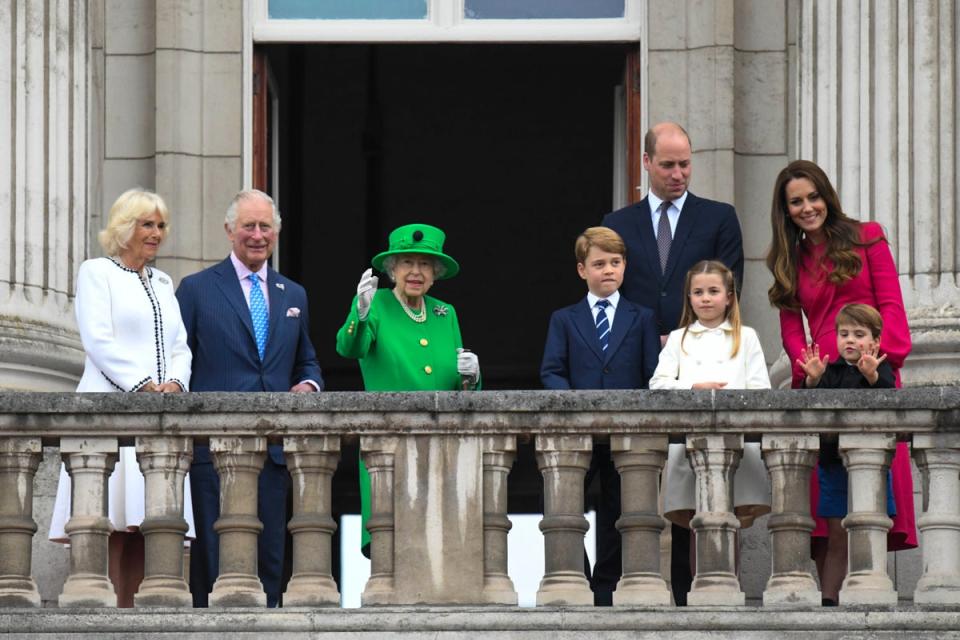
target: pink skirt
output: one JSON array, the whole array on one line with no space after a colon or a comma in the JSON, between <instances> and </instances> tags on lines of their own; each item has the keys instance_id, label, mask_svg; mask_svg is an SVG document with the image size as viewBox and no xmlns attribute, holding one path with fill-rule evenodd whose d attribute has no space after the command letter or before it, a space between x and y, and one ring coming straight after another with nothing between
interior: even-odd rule
<instances>
[{"instance_id":1,"label":"pink skirt","mask_svg":"<svg viewBox=\"0 0 960 640\"><path fill-rule=\"evenodd\" d=\"M909 446L904 442L898 442L891 465L892 482L896 513L893 517L893 525L888 534L887 542L888 552L916 548L918 543L914 504L914 498ZM810 477L810 510L816 524L811 536L826 538L828 534L827 520L816 515L819 493L817 467L815 466Z\"/></svg>"}]
</instances>

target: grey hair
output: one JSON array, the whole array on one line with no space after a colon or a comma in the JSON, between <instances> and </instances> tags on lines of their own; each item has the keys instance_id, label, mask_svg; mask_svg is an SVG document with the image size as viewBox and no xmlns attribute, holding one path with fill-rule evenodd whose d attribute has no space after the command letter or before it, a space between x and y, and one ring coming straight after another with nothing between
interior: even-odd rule
<instances>
[{"instance_id":1,"label":"grey hair","mask_svg":"<svg viewBox=\"0 0 960 640\"><path fill-rule=\"evenodd\" d=\"M260 198L270 204L272 208L274 226L277 233L281 231L282 222L280 213L271 196L262 191L255 189L248 189L240 191L235 195L228 208L225 217L225 223L230 232L234 231L237 217L237 210L239 203L256 198Z\"/></svg>"},{"instance_id":2,"label":"grey hair","mask_svg":"<svg viewBox=\"0 0 960 640\"><path fill-rule=\"evenodd\" d=\"M394 270L396 266L399 255L406 255L404 254L394 254L384 258L383 265L383 270L392 282L396 282L394 274ZM441 279L446 275L447 269L444 263L437 258L431 256L434 268L434 279L437 280Z\"/></svg>"}]
</instances>

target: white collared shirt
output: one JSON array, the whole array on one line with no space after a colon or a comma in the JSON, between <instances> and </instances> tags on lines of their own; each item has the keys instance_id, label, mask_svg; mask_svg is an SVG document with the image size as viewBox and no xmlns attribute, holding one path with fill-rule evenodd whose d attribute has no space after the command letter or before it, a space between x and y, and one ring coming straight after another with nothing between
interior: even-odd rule
<instances>
[{"instance_id":1,"label":"white collared shirt","mask_svg":"<svg viewBox=\"0 0 960 640\"><path fill-rule=\"evenodd\" d=\"M616 291L606 299L609 303L605 310L607 317L609 327L612 330L616 309L620 299L619 291ZM587 292L587 299L595 324L600 310L596 305L597 301L602 299L591 292Z\"/></svg>"},{"instance_id":2,"label":"white collared shirt","mask_svg":"<svg viewBox=\"0 0 960 640\"><path fill-rule=\"evenodd\" d=\"M675 236L679 218L688 195L686 190L681 197L673 201L668 208L667 213L671 228L671 235ZM647 195L650 208L651 217L655 238L657 235L660 216L660 207L663 200L650 191Z\"/></svg>"}]
</instances>

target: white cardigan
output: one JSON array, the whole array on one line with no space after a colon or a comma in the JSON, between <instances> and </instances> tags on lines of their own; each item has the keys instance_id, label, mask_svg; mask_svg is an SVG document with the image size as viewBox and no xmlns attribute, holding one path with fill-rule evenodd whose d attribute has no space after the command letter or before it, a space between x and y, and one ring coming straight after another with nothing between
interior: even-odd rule
<instances>
[{"instance_id":1,"label":"white cardigan","mask_svg":"<svg viewBox=\"0 0 960 640\"><path fill-rule=\"evenodd\" d=\"M86 354L85 369L76 391L93 392L135 391L150 381L160 384L174 380L188 391L192 359L171 278L163 272L147 267L147 279L143 281L138 273L109 258L98 258L85 261L79 269L75 308L81 340Z\"/></svg>"},{"instance_id":2,"label":"white cardigan","mask_svg":"<svg viewBox=\"0 0 960 640\"><path fill-rule=\"evenodd\" d=\"M732 327L727 320L718 327L711 329L703 326L698 321L690 325L681 350L681 338L684 332L683 328L671 332L664 348L660 353L658 365L649 384L650 389L690 389L695 382L727 382L725 389L767 389L771 388L765 359L757 334L751 327L741 326L741 343L737 354L731 359L733 343Z\"/></svg>"}]
</instances>

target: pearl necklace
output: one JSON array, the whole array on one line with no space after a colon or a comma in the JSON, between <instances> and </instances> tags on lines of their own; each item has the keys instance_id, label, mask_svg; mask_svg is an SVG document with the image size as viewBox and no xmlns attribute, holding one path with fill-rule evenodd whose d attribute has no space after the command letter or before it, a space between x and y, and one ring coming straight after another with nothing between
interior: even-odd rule
<instances>
[{"instance_id":1,"label":"pearl necklace","mask_svg":"<svg viewBox=\"0 0 960 640\"><path fill-rule=\"evenodd\" d=\"M395 287L393 290L394 295L407 315L416 323L424 323L427 318L424 302L422 298L420 300L420 308L418 312L414 312L403 300L401 295Z\"/></svg>"}]
</instances>

